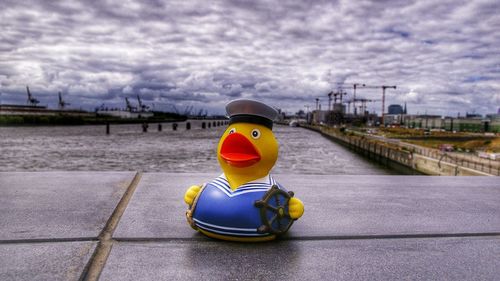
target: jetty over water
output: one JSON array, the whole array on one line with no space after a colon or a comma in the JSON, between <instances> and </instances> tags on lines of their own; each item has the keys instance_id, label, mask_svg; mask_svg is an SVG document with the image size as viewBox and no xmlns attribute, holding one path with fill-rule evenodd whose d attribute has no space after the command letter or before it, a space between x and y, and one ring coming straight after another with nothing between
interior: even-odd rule
<instances>
[{"instance_id":1,"label":"jetty over water","mask_svg":"<svg viewBox=\"0 0 500 281\"><path fill-rule=\"evenodd\" d=\"M186 224L183 194L188 186L205 182L218 174L139 173L135 172L2 172L0 179L0 280L275 280L497 280L500 275L500 182L498 177L376 176L352 176L277 174L273 175L280 183L297 194L305 202L305 214L282 239L270 243L246 244L215 241L197 233Z\"/></svg>"}]
</instances>

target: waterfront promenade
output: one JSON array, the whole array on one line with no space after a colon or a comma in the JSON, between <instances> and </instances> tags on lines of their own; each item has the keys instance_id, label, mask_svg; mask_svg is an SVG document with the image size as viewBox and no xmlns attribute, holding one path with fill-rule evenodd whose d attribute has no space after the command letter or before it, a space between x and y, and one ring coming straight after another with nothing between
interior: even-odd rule
<instances>
[{"instance_id":1,"label":"waterfront promenade","mask_svg":"<svg viewBox=\"0 0 500 281\"><path fill-rule=\"evenodd\" d=\"M359 152L367 157L396 169L406 169L418 174L449 176L500 176L500 162L480 158L474 155L465 156L460 154L440 151L437 149L428 148L404 142L397 139L391 139L353 131L348 131L341 132L334 128L323 126L313 126L303 124L302 127L315 131L332 140L338 142L355 151Z\"/></svg>"},{"instance_id":2,"label":"waterfront promenade","mask_svg":"<svg viewBox=\"0 0 500 281\"><path fill-rule=\"evenodd\" d=\"M287 280L498 280L500 252L500 185L498 177L371 176L277 174L273 176L305 202L305 214L280 241L260 244L243 244L215 241L198 234L187 225L184 215L186 207L182 200L183 194L188 186L212 179L216 174L109 172L2 172L0 178L0 280Z\"/></svg>"}]
</instances>

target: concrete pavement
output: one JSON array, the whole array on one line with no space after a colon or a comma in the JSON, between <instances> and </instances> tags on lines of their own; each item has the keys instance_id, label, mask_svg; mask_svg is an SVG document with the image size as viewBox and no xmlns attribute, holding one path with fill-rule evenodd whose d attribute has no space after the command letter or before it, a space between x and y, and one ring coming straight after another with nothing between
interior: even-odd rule
<instances>
[{"instance_id":1,"label":"concrete pavement","mask_svg":"<svg viewBox=\"0 0 500 281\"><path fill-rule=\"evenodd\" d=\"M115 172L41 172L37 173L0 173L0 280L96 280L158 280L202 278L206 280L274 280L278 279L307 280L329 279L350 280L419 280L428 279L495 280L500 274L498 263L500 256L500 177L364 176L273 175L277 180L305 202L305 214L280 241L258 244L244 244L215 241L198 234L187 225L184 217L185 207L182 197L188 186L211 180L218 174L190 174Z\"/></svg>"}]
</instances>

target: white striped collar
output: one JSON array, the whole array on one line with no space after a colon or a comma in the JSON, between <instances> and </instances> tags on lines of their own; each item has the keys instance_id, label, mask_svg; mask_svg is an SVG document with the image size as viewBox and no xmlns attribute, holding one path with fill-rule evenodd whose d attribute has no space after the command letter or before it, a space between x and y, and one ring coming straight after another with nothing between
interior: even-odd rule
<instances>
[{"instance_id":1,"label":"white striped collar","mask_svg":"<svg viewBox=\"0 0 500 281\"><path fill-rule=\"evenodd\" d=\"M272 178L270 174L267 175L261 178L250 181L244 184L237 188L240 188L246 185L257 184L262 184L271 185L275 183L274 179ZM228 181L227 178L223 172L218 178L222 178L223 179L227 182Z\"/></svg>"},{"instance_id":2,"label":"white striped collar","mask_svg":"<svg viewBox=\"0 0 500 281\"><path fill-rule=\"evenodd\" d=\"M262 178L251 181L240 186L236 190L232 190L226 177L224 174L222 174L211 182L209 183L211 184L226 194L227 196L232 197L243 194L253 192L267 191L272 185L276 184L275 180L269 174Z\"/></svg>"}]
</instances>

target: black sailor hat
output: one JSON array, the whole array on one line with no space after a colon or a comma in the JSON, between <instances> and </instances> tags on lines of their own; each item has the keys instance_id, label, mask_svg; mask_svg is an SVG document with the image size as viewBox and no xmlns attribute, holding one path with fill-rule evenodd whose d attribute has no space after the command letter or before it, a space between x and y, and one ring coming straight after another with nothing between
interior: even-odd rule
<instances>
[{"instance_id":1,"label":"black sailor hat","mask_svg":"<svg viewBox=\"0 0 500 281\"><path fill-rule=\"evenodd\" d=\"M229 117L229 124L240 123L252 123L262 125L272 130L273 122L276 118L278 114L277 110L270 106L258 101L247 99L239 99L229 102L226 106L226 110Z\"/></svg>"}]
</instances>

